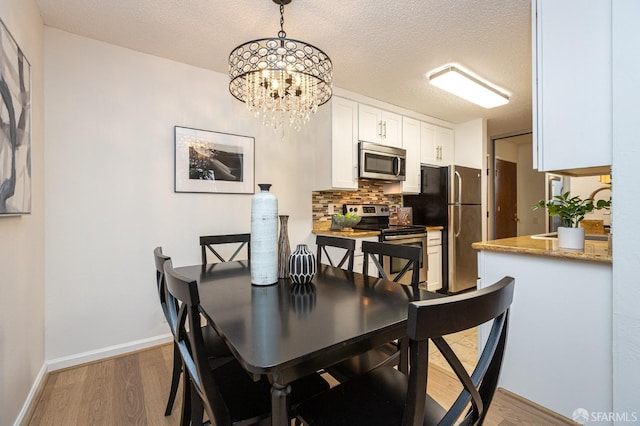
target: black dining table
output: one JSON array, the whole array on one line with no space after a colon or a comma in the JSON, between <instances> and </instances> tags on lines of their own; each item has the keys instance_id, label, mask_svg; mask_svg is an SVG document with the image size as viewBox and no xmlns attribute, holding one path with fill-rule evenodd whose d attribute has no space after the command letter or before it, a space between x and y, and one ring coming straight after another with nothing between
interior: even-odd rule
<instances>
[{"instance_id":1,"label":"black dining table","mask_svg":"<svg viewBox=\"0 0 640 426\"><path fill-rule=\"evenodd\" d=\"M232 352L247 372L257 378L265 374L272 385L272 425L289 425L288 406L289 383L295 380L386 343L406 336L408 304L411 300L435 298L441 295L421 290L416 296L410 287L329 266L321 265L310 284L293 284L287 279L281 279L275 284L267 286L251 285L250 266L248 260L180 267L175 271L191 280L197 280L202 314L226 342Z\"/></svg>"}]
</instances>

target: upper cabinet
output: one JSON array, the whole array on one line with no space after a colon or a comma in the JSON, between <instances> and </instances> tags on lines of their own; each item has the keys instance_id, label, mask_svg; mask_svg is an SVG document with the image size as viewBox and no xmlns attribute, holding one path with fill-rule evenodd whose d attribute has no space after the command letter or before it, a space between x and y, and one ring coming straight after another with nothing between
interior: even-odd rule
<instances>
[{"instance_id":1,"label":"upper cabinet","mask_svg":"<svg viewBox=\"0 0 640 426\"><path fill-rule=\"evenodd\" d=\"M402 148L406 150L406 160L405 169L406 177L405 181L386 184L384 189L386 193L418 194L420 191L421 180L420 157L420 121L403 116L402 121Z\"/></svg>"},{"instance_id":2,"label":"upper cabinet","mask_svg":"<svg viewBox=\"0 0 640 426\"><path fill-rule=\"evenodd\" d=\"M389 146L402 147L402 116L394 113L366 105L360 104L358 110L358 137L360 141L364 141L382 144Z\"/></svg>"},{"instance_id":3,"label":"upper cabinet","mask_svg":"<svg viewBox=\"0 0 640 426\"><path fill-rule=\"evenodd\" d=\"M532 0L533 37L533 131L534 167L541 171L553 171L576 175L585 174L608 174L612 159L612 0L597 0L586 2L582 0Z\"/></svg>"},{"instance_id":4,"label":"upper cabinet","mask_svg":"<svg viewBox=\"0 0 640 426\"><path fill-rule=\"evenodd\" d=\"M357 102L333 96L330 102L331 104L330 114L320 115L317 120L321 121L319 130L320 136L316 144L315 159L316 169L315 190L328 190L332 189L347 190L358 190L358 157L357 153L358 133L357 125L358 121L358 106ZM325 133L330 127L330 135Z\"/></svg>"},{"instance_id":5,"label":"upper cabinet","mask_svg":"<svg viewBox=\"0 0 640 426\"><path fill-rule=\"evenodd\" d=\"M420 163L439 166L447 166L453 164L454 142L454 130L422 122L420 130L421 146L420 153Z\"/></svg>"}]
</instances>

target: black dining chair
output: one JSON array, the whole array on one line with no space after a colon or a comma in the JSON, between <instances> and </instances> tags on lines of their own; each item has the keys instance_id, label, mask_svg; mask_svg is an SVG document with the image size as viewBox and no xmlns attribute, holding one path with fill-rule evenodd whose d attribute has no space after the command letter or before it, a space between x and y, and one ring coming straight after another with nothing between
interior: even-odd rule
<instances>
[{"instance_id":1,"label":"black dining chair","mask_svg":"<svg viewBox=\"0 0 640 426\"><path fill-rule=\"evenodd\" d=\"M413 292L415 298L419 297L419 275L420 263L423 257L422 248L418 246L376 242L364 241L362 244L362 251L364 255L363 275L369 275L369 259L373 262L376 267L378 274L383 278L398 282L411 270L411 280L410 282ZM392 278L388 277L380 260L384 256L399 259L406 260L405 264L399 272Z\"/></svg>"},{"instance_id":2,"label":"black dining chair","mask_svg":"<svg viewBox=\"0 0 640 426\"><path fill-rule=\"evenodd\" d=\"M172 263L169 259L164 266L168 292L167 296L169 315L177 324L176 341L189 381L185 380L183 398L182 425L195 424L202 424L203 414L206 413L211 423L220 426L251 424L266 421L271 416L271 385L265 376L255 382L247 371L235 359L211 369L212 358L205 351L203 335L205 329L210 327L200 327L199 295L197 282L180 275L173 269ZM329 384L317 373L291 383L291 403L292 409L302 401L329 389Z\"/></svg>"},{"instance_id":3,"label":"black dining chair","mask_svg":"<svg viewBox=\"0 0 640 426\"><path fill-rule=\"evenodd\" d=\"M168 305L168 298L164 268L165 262L170 261L170 257L163 254L161 246L154 249L154 255L156 270L156 283L162 311L174 337L173 348L173 357L172 376L169 395L165 411L165 417L170 415L174 404L182 371L182 362L175 336L177 333L177 322L170 315L170 311ZM233 357L222 339L215 333L208 329L203 332L204 343L207 356L215 357L217 364L233 359Z\"/></svg>"},{"instance_id":4,"label":"black dining chair","mask_svg":"<svg viewBox=\"0 0 640 426\"><path fill-rule=\"evenodd\" d=\"M506 277L487 288L450 297L411 302L408 308L407 334L410 340L411 369L408 376L389 366L377 368L353 380L343 383L297 407L298 420L309 426L371 424L390 426L397 425L482 425L496 389L504 352L508 328L509 309L512 302L515 282L512 277ZM463 389L450 407L442 407L428 393L427 384L429 340L433 342L455 373ZM471 375L468 374L458 357L442 336L476 327L488 321L493 321L488 339Z\"/></svg>"},{"instance_id":5,"label":"black dining chair","mask_svg":"<svg viewBox=\"0 0 640 426\"><path fill-rule=\"evenodd\" d=\"M330 265L335 267L342 268L346 263L348 271L353 271L354 264L355 244L355 240L353 239L331 236L319 235L316 237L317 253L317 266L320 267L322 261L323 253ZM335 262L327 250L327 247L331 247L344 250L341 258L338 262ZM336 257L336 253L334 253L334 257Z\"/></svg>"},{"instance_id":6,"label":"black dining chair","mask_svg":"<svg viewBox=\"0 0 640 426\"><path fill-rule=\"evenodd\" d=\"M246 233L242 234L234 234L218 235L200 236L199 240L201 248L201 253L202 265L206 265L208 262L207 255L207 251L209 251L221 262L233 261L245 246L247 247L247 259L250 259L250 233ZM239 244L227 261L215 248L214 245L229 244L233 244L238 243Z\"/></svg>"},{"instance_id":7,"label":"black dining chair","mask_svg":"<svg viewBox=\"0 0 640 426\"><path fill-rule=\"evenodd\" d=\"M418 300L420 296L419 281L419 267L422 256L422 247L395 244L363 241L362 250L364 254L363 275L368 276L369 271L368 260L371 259L381 278L397 282L411 270L411 300ZM337 381L344 382L382 365L397 365L400 370L406 373L408 369L408 349L406 339L398 342L391 342L341 362L326 369ZM406 264L397 275L392 278L388 277L380 260L381 256L386 256L407 260Z\"/></svg>"}]
</instances>

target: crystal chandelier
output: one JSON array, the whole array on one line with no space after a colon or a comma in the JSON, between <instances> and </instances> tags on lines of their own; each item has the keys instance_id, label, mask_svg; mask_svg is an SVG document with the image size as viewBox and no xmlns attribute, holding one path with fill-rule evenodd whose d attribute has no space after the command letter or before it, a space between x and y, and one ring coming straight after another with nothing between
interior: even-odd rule
<instances>
[{"instance_id":1,"label":"crystal chandelier","mask_svg":"<svg viewBox=\"0 0 640 426\"><path fill-rule=\"evenodd\" d=\"M233 49L229 57L230 92L237 99L246 103L248 109L258 117L262 117L263 124L272 127L276 131L286 122L298 131L308 121L317 108L327 102L332 96L332 73L333 67L330 59L323 51L312 45L301 41L286 38L284 28L284 5L289 4L292 0L273 0L280 8L280 30L277 38L265 38L246 42Z\"/></svg>"}]
</instances>

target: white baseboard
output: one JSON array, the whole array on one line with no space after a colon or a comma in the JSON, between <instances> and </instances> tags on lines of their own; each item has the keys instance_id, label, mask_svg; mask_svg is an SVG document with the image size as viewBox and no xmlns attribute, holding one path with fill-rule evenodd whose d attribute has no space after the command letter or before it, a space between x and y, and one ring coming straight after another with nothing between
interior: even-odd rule
<instances>
[{"instance_id":1,"label":"white baseboard","mask_svg":"<svg viewBox=\"0 0 640 426\"><path fill-rule=\"evenodd\" d=\"M102 359L127 353L166 343L171 342L173 338L171 334L166 334L145 339L125 343L69 356L48 360L46 363L49 372L95 361Z\"/></svg>"},{"instance_id":2,"label":"white baseboard","mask_svg":"<svg viewBox=\"0 0 640 426\"><path fill-rule=\"evenodd\" d=\"M36 404L35 398L37 398L39 389L43 385L48 373L47 369L47 365L45 361L38 373L23 405L14 423L14 426L19 426L25 423L28 419L25 418L30 411L32 404Z\"/></svg>"}]
</instances>

